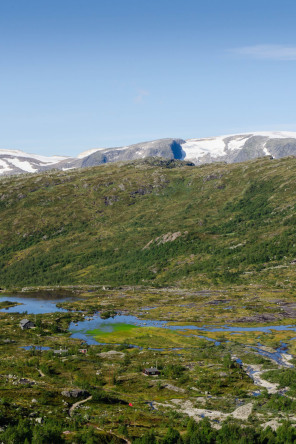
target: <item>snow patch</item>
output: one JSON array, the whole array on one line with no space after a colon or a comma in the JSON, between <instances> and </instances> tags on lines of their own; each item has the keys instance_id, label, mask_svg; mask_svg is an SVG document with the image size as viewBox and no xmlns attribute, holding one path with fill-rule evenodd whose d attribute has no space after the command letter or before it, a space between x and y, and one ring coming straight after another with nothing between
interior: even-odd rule
<instances>
[{"instance_id":1,"label":"snow patch","mask_svg":"<svg viewBox=\"0 0 296 444\"><path fill-rule=\"evenodd\" d=\"M265 142L263 146L263 151L265 155L271 155L271 154L266 147L267 142Z\"/></svg>"},{"instance_id":2,"label":"snow patch","mask_svg":"<svg viewBox=\"0 0 296 444\"><path fill-rule=\"evenodd\" d=\"M256 132L251 134L254 136L260 136L267 137L271 139L278 138L278 139L291 138L296 138L296 132L278 131L266 132L262 131L264 132Z\"/></svg>"},{"instance_id":3,"label":"snow patch","mask_svg":"<svg viewBox=\"0 0 296 444\"><path fill-rule=\"evenodd\" d=\"M20 150L10 150L0 149L0 157L7 156L16 156L19 158L33 159L41 162L45 165L48 165L56 163L69 158L70 157L62 156L45 156L33 154L30 154Z\"/></svg>"},{"instance_id":4,"label":"snow patch","mask_svg":"<svg viewBox=\"0 0 296 444\"><path fill-rule=\"evenodd\" d=\"M213 157L217 157L221 156L225 154L225 147L224 136L214 138L198 139L191 139L187 140L185 144L182 144L182 150L186 152L185 159L205 156L205 155L209 154Z\"/></svg>"},{"instance_id":5,"label":"snow patch","mask_svg":"<svg viewBox=\"0 0 296 444\"><path fill-rule=\"evenodd\" d=\"M2 174L7 171L11 171L12 169L5 161L0 159L0 174Z\"/></svg>"},{"instance_id":6,"label":"snow patch","mask_svg":"<svg viewBox=\"0 0 296 444\"><path fill-rule=\"evenodd\" d=\"M8 161L9 163L22 170L28 172L35 172L38 170L35 168L33 168L31 164L27 161L22 161L17 158L9 158Z\"/></svg>"},{"instance_id":7,"label":"snow patch","mask_svg":"<svg viewBox=\"0 0 296 444\"><path fill-rule=\"evenodd\" d=\"M136 151L135 154L136 155L142 158L145 158L145 153L142 151Z\"/></svg>"},{"instance_id":8,"label":"snow patch","mask_svg":"<svg viewBox=\"0 0 296 444\"><path fill-rule=\"evenodd\" d=\"M233 150L237 150L242 148L249 137L247 136L241 136L243 137L237 137L233 139L228 142L228 149Z\"/></svg>"},{"instance_id":9,"label":"snow patch","mask_svg":"<svg viewBox=\"0 0 296 444\"><path fill-rule=\"evenodd\" d=\"M269 139L280 139L291 138L296 139L296 132L281 131L263 132L244 133L238 134L226 135L209 138L197 139L188 139L186 143L182 144L182 148L186 154L184 159L192 159L194 160L209 155L213 158L215 158L226 155L226 147L230 150L240 150L250 138L256 136L260 136ZM263 149L266 155L270 155L270 154L265 145ZM225 139L230 139L226 146Z\"/></svg>"}]
</instances>

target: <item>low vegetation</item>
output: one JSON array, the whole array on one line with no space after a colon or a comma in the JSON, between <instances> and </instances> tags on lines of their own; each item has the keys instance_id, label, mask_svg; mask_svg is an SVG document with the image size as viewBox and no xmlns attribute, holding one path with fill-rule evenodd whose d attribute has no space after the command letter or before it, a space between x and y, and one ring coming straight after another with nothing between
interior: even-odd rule
<instances>
[{"instance_id":1,"label":"low vegetation","mask_svg":"<svg viewBox=\"0 0 296 444\"><path fill-rule=\"evenodd\" d=\"M98 284L115 286L124 285L182 286L187 288L247 284L251 282L288 288L294 284L296 247L294 242L295 208L295 175L296 159L271 160L266 158L239 164L214 164L197 167L184 165L179 161L169 165L159 160L105 165L88 169L2 178L0 182L0 282L3 287L53 285Z\"/></svg>"},{"instance_id":2,"label":"low vegetation","mask_svg":"<svg viewBox=\"0 0 296 444\"><path fill-rule=\"evenodd\" d=\"M205 291L169 289L151 289L141 290L127 287L115 290L87 289L73 293L74 297L58 305L67 307L69 311L35 315L25 314L37 325L33 329L21 330L18 323L25 315L4 310L1 314L0 353L0 440L6 444L55 442L88 443L106 442L123 443L224 443L237 441L243 443L293 443L295 432L294 368L283 368L274 361L259 354L255 348L260 340L261 347L272 352L284 342L288 343L286 352L293 351L295 332L287 330L272 330L263 336L260 327L268 327L268 323L254 323L251 318L267 307L275 315L283 312L281 306L289 307L293 300L293 294L285 291L261 290L252 288ZM117 322L111 332L98 328L91 333L100 344L88 345L81 340L71 337L68 327L83 320L86 326L95 315L103 322ZM271 393L254 383L247 371L249 365L263 369L262 378L278 385L278 391ZM255 328L243 333L218 330L226 323L241 328L247 326ZM125 314L137 315L143 326L129 325L123 322ZM143 369L157 366L160 376L144 376ZM164 328L152 326L150 320L156 320L161 312L165 322ZM203 322L219 331L202 331ZM287 325L284 317L277 321L283 328ZM168 326L185 328L181 330L170 330ZM279 393L282 388L286 390L284 396ZM40 290L37 298L43 299ZM7 303L8 294L2 297Z\"/></svg>"},{"instance_id":3,"label":"low vegetation","mask_svg":"<svg viewBox=\"0 0 296 444\"><path fill-rule=\"evenodd\" d=\"M296 443L295 329L296 309L294 288L296 259L295 226L295 158L277 160L260 159L242 164L214 164L196 167L177 162L152 159L66 172L54 171L41 174L0 179L0 283L2 296L0 303L0 442L11 444L73 443L78 444L106 443L165 444ZM15 313L9 309L17 304L10 296L38 296L41 302L53 294L61 299L58 305L68 311L42 314L26 313L20 304ZM81 321L93 343L87 344L83 336L73 337L71 332L79 330ZM19 323L24 317L34 322L35 328L22 330ZM157 367L159 376L145 376L143 368ZM112 328L103 328L101 323L109 321ZM133 321L125 322L125 315L134 316ZM101 322L91 324L93 318Z\"/></svg>"}]
</instances>

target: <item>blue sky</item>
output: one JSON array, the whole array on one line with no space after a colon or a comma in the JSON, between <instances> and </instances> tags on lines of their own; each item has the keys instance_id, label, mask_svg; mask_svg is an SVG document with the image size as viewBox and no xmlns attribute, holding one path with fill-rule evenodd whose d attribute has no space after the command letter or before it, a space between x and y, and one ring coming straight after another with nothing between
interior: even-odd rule
<instances>
[{"instance_id":1,"label":"blue sky","mask_svg":"<svg viewBox=\"0 0 296 444\"><path fill-rule=\"evenodd\" d=\"M86 149L117 146L166 137L192 138L261 130L283 130L296 131L296 30L295 26L296 2L291 0L202 0L37 0L0 0L0 149L10 148L50 155L55 154L75 155Z\"/></svg>"}]
</instances>

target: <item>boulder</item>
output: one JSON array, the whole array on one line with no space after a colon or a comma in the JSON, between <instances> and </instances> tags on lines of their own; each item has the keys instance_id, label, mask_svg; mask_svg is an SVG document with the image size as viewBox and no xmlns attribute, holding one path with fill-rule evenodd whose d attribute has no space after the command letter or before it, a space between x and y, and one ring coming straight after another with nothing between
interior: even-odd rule
<instances>
[{"instance_id":1,"label":"boulder","mask_svg":"<svg viewBox=\"0 0 296 444\"><path fill-rule=\"evenodd\" d=\"M77 389L73 389L71 390L66 390L61 392L62 396L76 398L82 397L86 397L89 396L89 392L85 390Z\"/></svg>"}]
</instances>

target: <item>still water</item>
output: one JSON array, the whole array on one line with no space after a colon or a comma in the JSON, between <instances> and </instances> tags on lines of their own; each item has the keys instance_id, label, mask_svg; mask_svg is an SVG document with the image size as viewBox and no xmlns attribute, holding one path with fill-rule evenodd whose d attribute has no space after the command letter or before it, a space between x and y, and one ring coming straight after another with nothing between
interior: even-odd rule
<instances>
[{"instance_id":1,"label":"still water","mask_svg":"<svg viewBox=\"0 0 296 444\"><path fill-rule=\"evenodd\" d=\"M15 306L0 310L0 312L18 313L37 314L41 314L57 312L67 312L67 310L56 306L57 303L62 302L69 301L75 299L73 296L50 292L41 292L35 295L29 294L18 294L14 296L0 295L0 302L5 301L14 302L20 304Z\"/></svg>"},{"instance_id":2,"label":"still water","mask_svg":"<svg viewBox=\"0 0 296 444\"><path fill-rule=\"evenodd\" d=\"M69 330L72 334L72 338L80 339L91 345L99 343L87 331L98 330L105 332L112 332L118 325L129 325L141 327L151 327L164 328L177 331L188 330L201 334L204 332L235 332L239 333L248 332L258 332L269 333L273 330L282 331L292 331L296 332L296 325L280 325L247 327L234 327L226 325L222 326L213 326L179 325L171 325L165 321L141 319L135 316L129 315L117 315L111 318L106 319L102 319L98 313L92 316L85 316L84 320L75 323L71 322ZM78 299L72 293L58 292L41 292L37 294L18 294L14 296L10 296L0 295L0 301L6 301L15 302L22 305L19 305L0 310L2 312L16 313L39 314L58 312L67 312L67 310L56 306L57 303ZM283 346L274 353L267 352L261 348L261 344L252 348L262 355L270 358L280 363L283 351ZM197 337L214 342L218 346L220 342L202 335Z\"/></svg>"}]
</instances>

